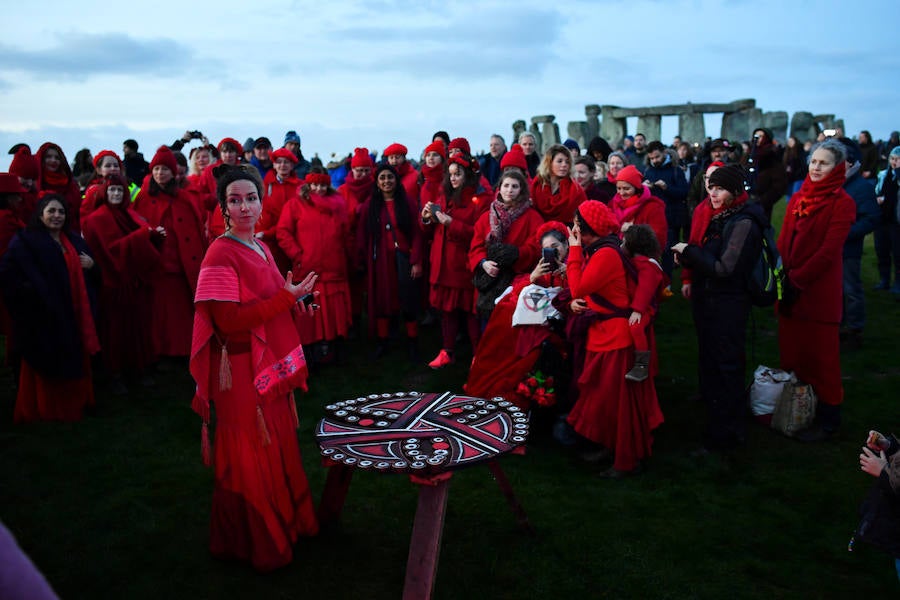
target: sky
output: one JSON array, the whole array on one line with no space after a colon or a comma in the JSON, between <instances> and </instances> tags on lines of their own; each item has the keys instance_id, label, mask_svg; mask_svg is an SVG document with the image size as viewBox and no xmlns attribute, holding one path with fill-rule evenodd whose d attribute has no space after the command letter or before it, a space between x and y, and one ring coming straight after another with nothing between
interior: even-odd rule
<instances>
[{"instance_id":1,"label":"sky","mask_svg":"<svg viewBox=\"0 0 900 600\"><path fill-rule=\"evenodd\" d=\"M899 1L684 0L459 2L397 2L382 0L328 2L278 1L102 2L6 2L0 35L0 170L6 170L12 157L4 152L19 141L36 148L48 139L61 145L70 163L81 147L121 151L123 139L134 137L149 160L158 145L172 142L186 130L202 130L213 143L228 135L241 140L266 135L279 147L287 130L299 132L305 157L345 155L360 145L379 151L394 141L405 144L416 158L438 129L469 139L474 152L486 148L492 132L511 140L513 121L553 113L565 139L567 122L583 120L587 103L632 107L754 99L764 111L834 113L854 136L864 128L883 140L900 125L895 103L900 95L900 53L896 45ZM677 118L663 118L662 139L669 142L677 132ZM719 135L720 115L706 117L707 135Z\"/></svg>"}]
</instances>

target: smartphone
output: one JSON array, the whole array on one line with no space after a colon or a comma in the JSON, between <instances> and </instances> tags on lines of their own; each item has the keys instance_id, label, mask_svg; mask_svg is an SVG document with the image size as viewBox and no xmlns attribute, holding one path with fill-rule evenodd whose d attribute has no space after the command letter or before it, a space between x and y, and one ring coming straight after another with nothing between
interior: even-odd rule
<instances>
[{"instance_id":1,"label":"smartphone","mask_svg":"<svg viewBox=\"0 0 900 600\"><path fill-rule=\"evenodd\" d=\"M543 261L552 265L556 263L558 259L558 253L557 249L553 248L542 248L542 257Z\"/></svg>"},{"instance_id":2,"label":"smartphone","mask_svg":"<svg viewBox=\"0 0 900 600\"><path fill-rule=\"evenodd\" d=\"M437 214L437 213L441 212L441 208L439 204L435 203L430 203L429 205L429 209L432 214Z\"/></svg>"},{"instance_id":3,"label":"smartphone","mask_svg":"<svg viewBox=\"0 0 900 600\"><path fill-rule=\"evenodd\" d=\"M309 305L313 303L315 298L313 293L308 293L301 297L298 301L303 303L304 307L308 307Z\"/></svg>"}]
</instances>

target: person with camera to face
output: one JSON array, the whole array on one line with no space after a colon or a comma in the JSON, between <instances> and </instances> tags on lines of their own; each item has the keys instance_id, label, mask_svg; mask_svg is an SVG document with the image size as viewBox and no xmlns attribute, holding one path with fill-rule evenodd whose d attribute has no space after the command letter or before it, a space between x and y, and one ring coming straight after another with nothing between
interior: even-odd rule
<instances>
[{"instance_id":1,"label":"person with camera to face","mask_svg":"<svg viewBox=\"0 0 900 600\"><path fill-rule=\"evenodd\" d=\"M174 152L181 151L185 145L189 144L193 139L201 140L203 146L209 146L209 142L205 135L201 131L195 130L187 130L181 137L173 142L169 147Z\"/></svg>"}]
</instances>

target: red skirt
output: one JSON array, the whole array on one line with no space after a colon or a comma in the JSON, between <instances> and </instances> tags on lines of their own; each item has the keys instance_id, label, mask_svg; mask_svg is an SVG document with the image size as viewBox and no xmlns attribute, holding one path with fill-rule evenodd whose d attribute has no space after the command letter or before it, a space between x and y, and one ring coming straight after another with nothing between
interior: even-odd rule
<instances>
[{"instance_id":1,"label":"red skirt","mask_svg":"<svg viewBox=\"0 0 900 600\"><path fill-rule=\"evenodd\" d=\"M301 343L306 345L322 341L330 341L340 337L346 337L352 321L351 292L347 281L333 281L325 282L317 281L313 290L321 292L316 301L320 307L312 317L304 315L300 318L300 335Z\"/></svg>"},{"instance_id":2,"label":"red skirt","mask_svg":"<svg viewBox=\"0 0 900 600\"><path fill-rule=\"evenodd\" d=\"M843 390L841 378L839 324L795 319L789 316L779 315L778 324L778 333L781 369L794 372L800 381L811 384L820 402L831 405L840 405L843 401Z\"/></svg>"},{"instance_id":3,"label":"red skirt","mask_svg":"<svg viewBox=\"0 0 900 600\"><path fill-rule=\"evenodd\" d=\"M19 385L14 412L14 421L18 423L44 420L75 421L81 420L85 407L94 405L94 392L89 358L86 354L83 365L84 374L81 378L72 380L55 380L47 379L31 368L25 360L21 361Z\"/></svg>"},{"instance_id":4,"label":"red skirt","mask_svg":"<svg viewBox=\"0 0 900 600\"><path fill-rule=\"evenodd\" d=\"M430 285L429 296L429 302L432 307L445 312L452 312L458 309L472 314L475 304L475 291L474 287L464 288L446 287L438 283Z\"/></svg>"},{"instance_id":5,"label":"red skirt","mask_svg":"<svg viewBox=\"0 0 900 600\"><path fill-rule=\"evenodd\" d=\"M183 273L165 273L153 280L152 309L152 321L153 347L156 354L164 356L189 356L190 352L194 313L193 294L186 277Z\"/></svg>"},{"instance_id":6,"label":"red skirt","mask_svg":"<svg viewBox=\"0 0 900 600\"><path fill-rule=\"evenodd\" d=\"M211 513L210 550L213 555L222 558L249 561L257 570L268 571L289 564L293 557L292 547L299 536L317 535L318 525L310 491L302 464L297 437L293 394L287 394L267 403L257 412L257 394L253 384L250 353L231 354L232 389L215 393L216 425L214 439L214 485Z\"/></svg>"},{"instance_id":7,"label":"red skirt","mask_svg":"<svg viewBox=\"0 0 900 600\"><path fill-rule=\"evenodd\" d=\"M568 421L578 434L613 451L615 455L614 468L623 471L630 471L637 467L640 460L651 455L652 443L652 433L664 420L658 401L652 377L640 383L627 381L624 376L634 364L633 347L602 352L587 351L583 371L579 381L579 398L568 417Z\"/></svg>"}]
</instances>

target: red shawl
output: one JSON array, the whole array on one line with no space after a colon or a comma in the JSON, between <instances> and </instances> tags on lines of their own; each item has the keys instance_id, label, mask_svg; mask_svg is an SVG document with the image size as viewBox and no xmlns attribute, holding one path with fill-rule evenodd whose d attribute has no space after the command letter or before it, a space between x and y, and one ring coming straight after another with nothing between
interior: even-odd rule
<instances>
[{"instance_id":1,"label":"red shawl","mask_svg":"<svg viewBox=\"0 0 900 600\"><path fill-rule=\"evenodd\" d=\"M799 218L806 217L812 214L823 206L825 200L831 198L834 193L843 187L846 179L846 170L843 165L836 165L820 182L813 182L808 173L800 189L791 201L793 214Z\"/></svg>"},{"instance_id":2,"label":"red shawl","mask_svg":"<svg viewBox=\"0 0 900 600\"><path fill-rule=\"evenodd\" d=\"M489 242L504 242L512 224L532 206L531 200L527 200L516 205L511 208L507 208L503 201L498 198L492 203L489 213L490 230L486 240Z\"/></svg>"},{"instance_id":3,"label":"red shawl","mask_svg":"<svg viewBox=\"0 0 900 600\"><path fill-rule=\"evenodd\" d=\"M69 280L72 294L75 313L84 348L88 355L96 354L101 349L92 313L83 272L78 252L66 235L60 235L60 241L62 245L64 258L69 275Z\"/></svg>"},{"instance_id":4,"label":"red shawl","mask_svg":"<svg viewBox=\"0 0 900 600\"><path fill-rule=\"evenodd\" d=\"M559 187L556 193L552 192L551 184L538 177L532 183L530 192L534 207L545 220L556 220L568 223L573 223L575 210L587 199L583 188L567 176L559 180Z\"/></svg>"}]
</instances>

